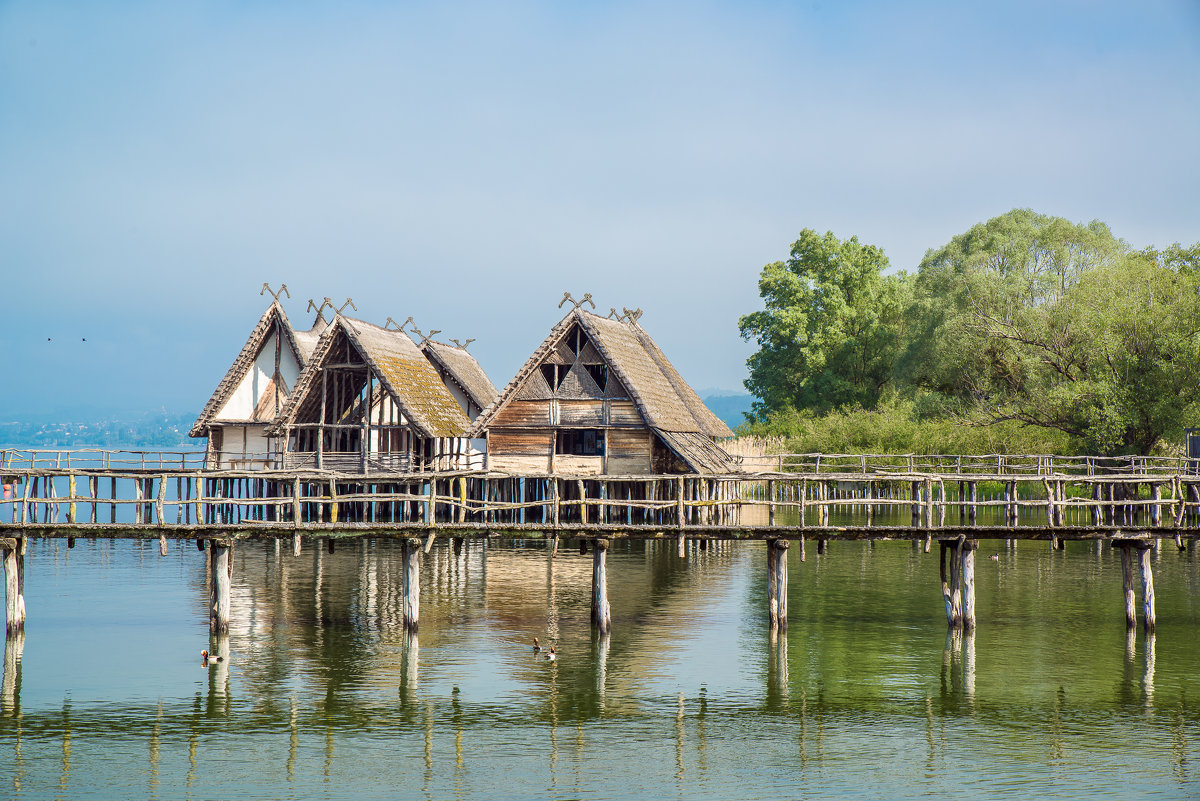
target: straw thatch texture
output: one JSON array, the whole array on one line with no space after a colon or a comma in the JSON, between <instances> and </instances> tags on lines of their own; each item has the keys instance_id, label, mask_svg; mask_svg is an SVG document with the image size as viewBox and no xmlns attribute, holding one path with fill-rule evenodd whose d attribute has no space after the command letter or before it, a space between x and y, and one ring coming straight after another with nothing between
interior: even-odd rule
<instances>
[{"instance_id":1,"label":"straw thatch texture","mask_svg":"<svg viewBox=\"0 0 1200 801\"><path fill-rule=\"evenodd\" d=\"M695 392L682 378L646 332L635 323L613 320L575 308L559 322L496 399L476 420L467 436L481 436L490 422L507 403L518 396L529 399L541 397L551 390L539 373L539 366L544 363L570 364L573 356L563 340L575 322L580 325L599 355L619 380L620 385L615 385L610 378L608 387L600 394L594 382L581 380L574 369L554 394L568 396L621 396L621 384L649 427L666 431L704 434L710 437L731 437L731 430L706 407Z\"/></svg>"},{"instance_id":2,"label":"straw thatch texture","mask_svg":"<svg viewBox=\"0 0 1200 801\"><path fill-rule=\"evenodd\" d=\"M427 358L405 333L386 329L358 320L338 315L323 334L310 361L304 370L289 401L268 434L277 435L286 427L294 423L305 398L315 389L319 393L321 371L338 336L345 336L364 361L369 366L417 435L425 438L461 436L471 423Z\"/></svg>"},{"instance_id":3,"label":"straw thatch texture","mask_svg":"<svg viewBox=\"0 0 1200 801\"><path fill-rule=\"evenodd\" d=\"M425 354L446 371L480 410L487 408L497 396L497 390L476 360L464 349L427 339L421 347Z\"/></svg>"}]
</instances>

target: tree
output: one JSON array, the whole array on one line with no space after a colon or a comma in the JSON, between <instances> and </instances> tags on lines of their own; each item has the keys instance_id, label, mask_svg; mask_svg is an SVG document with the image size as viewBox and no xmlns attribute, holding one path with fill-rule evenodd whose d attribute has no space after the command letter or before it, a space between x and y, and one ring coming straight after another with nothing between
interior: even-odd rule
<instances>
[{"instance_id":1,"label":"tree","mask_svg":"<svg viewBox=\"0 0 1200 801\"><path fill-rule=\"evenodd\" d=\"M1193 387L1200 361L1196 313L1198 249L1175 245L1165 251L1133 252L1102 223L1078 224L1026 210L1015 210L970 229L939 250L928 252L919 269L911 314L922 322L899 368L917 386L937 393L976 422L1014 421L1069 433L1078 449L1099 453L1148 453L1163 437L1173 437L1194 412Z\"/></svg>"},{"instance_id":2,"label":"tree","mask_svg":"<svg viewBox=\"0 0 1200 801\"><path fill-rule=\"evenodd\" d=\"M740 336L756 342L760 349L748 359L750 377L744 384L756 398L754 414L758 418L789 409L825 411L846 406L874 407L890 377L900 346L907 289L905 275L883 275L889 261L879 248L862 244L854 237L842 242L831 231L822 235L805 228L791 247L789 260L764 266L758 286L766 308L739 318Z\"/></svg>"}]
</instances>

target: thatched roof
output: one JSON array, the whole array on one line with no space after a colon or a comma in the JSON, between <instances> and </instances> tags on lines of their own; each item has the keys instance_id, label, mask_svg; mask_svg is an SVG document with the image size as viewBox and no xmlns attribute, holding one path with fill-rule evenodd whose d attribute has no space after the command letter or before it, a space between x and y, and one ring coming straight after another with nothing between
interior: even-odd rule
<instances>
[{"instance_id":1,"label":"thatched roof","mask_svg":"<svg viewBox=\"0 0 1200 801\"><path fill-rule=\"evenodd\" d=\"M568 354L563 354L563 340L578 322L599 355L617 377L648 426L661 434L698 435L709 438L733 436L730 428L706 407L692 388L686 383L646 331L634 321L614 320L575 308L559 322L496 399L476 420L467 436L481 436L498 413L520 393L524 397L535 397L543 392L540 365L547 362L564 363ZM706 469L703 463L713 461L719 454L699 444L697 438L663 436L664 442L700 472L719 472L714 469ZM706 455L700 460L697 449L705 450ZM529 391L522 393L528 383Z\"/></svg>"},{"instance_id":2,"label":"thatched roof","mask_svg":"<svg viewBox=\"0 0 1200 801\"><path fill-rule=\"evenodd\" d=\"M497 390L476 360L466 349L431 340L425 340L420 347L427 357L444 370L457 383L480 410L487 408L497 396Z\"/></svg>"},{"instance_id":3,"label":"thatched roof","mask_svg":"<svg viewBox=\"0 0 1200 801\"><path fill-rule=\"evenodd\" d=\"M333 321L323 333L287 404L268 433L277 435L286 426L294 423L301 407L319 377L321 369L339 333L344 335L374 372L384 389L391 397L417 434L422 437L457 437L462 435L471 423L430 362L407 334L336 314Z\"/></svg>"},{"instance_id":4,"label":"thatched roof","mask_svg":"<svg viewBox=\"0 0 1200 801\"><path fill-rule=\"evenodd\" d=\"M297 363L303 368L311 354L326 323L319 316L310 331L295 331L282 307L277 301L273 301L256 324L242 349L217 387L189 432L190 437L207 437L209 425L240 384L278 324L284 339L295 354ZM244 422L270 423L269 419L250 419Z\"/></svg>"}]
</instances>

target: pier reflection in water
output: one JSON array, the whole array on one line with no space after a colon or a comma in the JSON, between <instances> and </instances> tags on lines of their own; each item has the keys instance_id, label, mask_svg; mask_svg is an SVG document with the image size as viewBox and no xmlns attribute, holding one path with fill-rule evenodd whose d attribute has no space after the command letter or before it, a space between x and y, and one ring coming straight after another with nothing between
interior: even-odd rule
<instances>
[{"instance_id":1,"label":"pier reflection in water","mask_svg":"<svg viewBox=\"0 0 1200 801\"><path fill-rule=\"evenodd\" d=\"M979 630L946 632L936 556L904 543L832 543L826 552L789 550L789 629L775 633L765 626L765 545L686 542L614 542L608 554L612 633L599 636L589 627L592 559L567 540L554 556L548 543L436 542L421 560L421 633L404 631L400 544L385 540L305 544L241 543L235 548L231 632L209 637L204 555L186 542L159 556L158 542L80 542L72 551L53 541L31 541L26 569L32 616L25 635L6 642L0 698L0 788L13 797L211 797L249 795L392 797L399 795L563 797L869 795L895 797L953 794L970 784L973 795L1106 797L1118 783L1132 796L1176 798L1198 791L1193 765L1200 725L1200 599L1194 552L1157 551L1158 635L1126 632L1121 614L1121 555L1083 542L1058 552L1043 544L982 542L977 577ZM531 647L535 635L560 654L552 663ZM200 666L204 648L224 658Z\"/></svg>"}]
</instances>

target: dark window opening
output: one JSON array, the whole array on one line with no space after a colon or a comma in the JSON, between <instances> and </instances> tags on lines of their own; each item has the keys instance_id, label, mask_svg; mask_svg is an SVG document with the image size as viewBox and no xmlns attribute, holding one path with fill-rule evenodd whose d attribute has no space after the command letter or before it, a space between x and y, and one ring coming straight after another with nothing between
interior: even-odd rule
<instances>
[{"instance_id":1,"label":"dark window opening","mask_svg":"<svg viewBox=\"0 0 1200 801\"><path fill-rule=\"evenodd\" d=\"M556 432L556 444L555 453L565 455L594 456L604 456L604 431L593 429L561 429Z\"/></svg>"},{"instance_id":2,"label":"dark window opening","mask_svg":"<svg viewBox=\"0 0 1200 801\"><path fill-rule=\"evenodd\" d=\"M551 390L556 390L566 374L567 369L558 365L550 364L543 364L540 368L545 379Z\"/></svg>"},{"instance_id":3,"label":"dark window opening","mask_svg":"<svg viewBox=\"0 0 1200 801\"><path fill-rule=\"evenodd\" d=\"M589 364L584 366L599 388L603 391L606 386L608 370L607 366L603 364Z\"/></svg>"}]
</instances>

